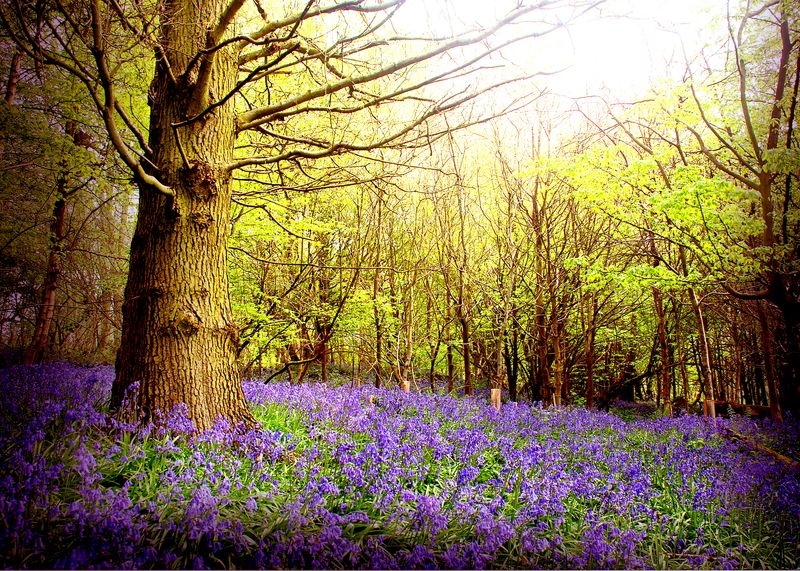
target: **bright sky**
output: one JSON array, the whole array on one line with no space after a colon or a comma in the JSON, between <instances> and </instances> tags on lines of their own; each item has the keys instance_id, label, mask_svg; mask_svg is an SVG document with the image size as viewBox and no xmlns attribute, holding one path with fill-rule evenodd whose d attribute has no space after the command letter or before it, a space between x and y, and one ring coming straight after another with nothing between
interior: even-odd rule
<instances>
[{"instance_id":1,"label":"bright sky","mask_svg":"<svg viewBox=\"0 0 800 571\"><path fill-rule=\"evenodd\" d=\"M705 45L718 46L721 42L710 33L709 23L724 18L727 7L727 0L607 0L598 11L582 17L580 23L545 37L525 42L503 52L505 57L515 63L523 72L566 70L545 80L551 91L565 95L578 96L601 93L617 100L641 94L652 81L664 77L671 63L672 74L680 74L685 66L683 51L692 57ZM450 0L449 18L471 25L487 24L508 6L517 3L506 0ZM428 19L428 25L437 28L448 18L436 13L433 0L410 0L406 10L418 16L420 24Z\"/></svg>"},{"instance_id":2,"label":"bright sky","mask_svg":"<svg viewBox=\"0 0 800 571\"><path fill-rule=\"evenodd\" d=\"M684 49L688 57L693 57L707 44L718 46L711 34L709 24L713 19L724 16L726 8L724 0L617 0L608 3L602 12L613 16L594 19L574 26L555 40L566 49L565 58L571 67L554 81L554 90L563 90L569 95L581 95L606 91L618 98L632 97L640 93L655 80L662 78L668 73L681 75L685 67ZM616 13L625 17L614 17Z\"/></svg>"}]
</instances>

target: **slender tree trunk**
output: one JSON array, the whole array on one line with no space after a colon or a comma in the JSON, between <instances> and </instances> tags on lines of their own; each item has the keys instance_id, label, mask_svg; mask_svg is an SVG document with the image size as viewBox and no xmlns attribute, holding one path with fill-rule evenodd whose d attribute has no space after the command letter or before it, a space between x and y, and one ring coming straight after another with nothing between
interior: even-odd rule
<instances>
[{"instance_id":1,"label":"slender tree trunk","mask_svg":"<svg viewBox=\"0 0 800 571\"><path fill-rule=\"evenodd\" d=\"M56 299L58 283L61 275L63 264L67 194L65 176L60 176L57 182L57 197L53 210L50 231L50 245L46 275L42 285L42 292L40 304L38 308L33 338L24 355L24 364L38 363L42 361L47 346L56 305Z\"/></svg>"},{"instance_id":2,"label":"slender tree trunk","mask_svg":"<svg viewBox=\"0 0 800 571\"><path fill-rule=\"evenodd\" d=\"M375 308L376 315L375 322L375 368L374 366L375 374L374 385L377 389L381 387L383 373L382 368L382 362L383 358L382 351L383 345L382 330L382 326L379 314L379 309Z\"/></svg>"},{"instance_id":3,"label":"slender tree trunk","mask_svg":"<svg viewBox=\"0 0 800 571\"><path fill-rule=\"evenodd\" d=\"M505 332L499 330L495 340L495 369L492 382L493 388L497 388L502 389L504 382L504 357L503 359L504 350L503 352Z\"/></svg>"},{"instance_id":4,"label":"slender tree trunk","mask_svg":"<svg viewBox=\"0 0 800 571\"><path fill-rule=\"evenodd\" d=\"M426 304L426 329L428 337L428 344L430 351L430 357L429 380L431 391L436 391L435 376L436 363L441 342L441 333L437 334L436 342L434 343L432 338L433 332L433 320L432 316L433 310L433 299L430 281L427 279L426 284L427 297Z\"/></svg>"},{"instance_id":5,"label":"slender tree trunk","mask_svg":"<svg viewBox=\"0 0 800 571\"><path fill-rule=\"evenodd\" d=\"M596 331L594 319L596 308L596 300L592 295L592 304L589 309L589 314L584 348L586 364L586 405L589 409L593 408L594 400L594 372L595 356L594 352L595 338L595 331Z\"/></svg>"},{"instance_id":6,"label":"slender tree trunk","mask_svg":"<svg viewBox=\"0 0 800 571\"><path fill-rule=\"evenodd\" d=\"M707 332L706 325L698 297L693 289L689 288L688 292L694 313L698 331L700 364L706 404L703 409L713 420L716 425L715 394L711 374L711 358L709 345L707 337Z\"/></svg>"},{"instance_id":7,"label":"slender tree trunk","mask_svg":"<svg viewBox=\"0 0 800 571\"><path fill-rule=\"evenodd\" d=\"M783 423L783 417L777 390L777 383L774 364L773 345L773 341L771 333L769 320L763 302L758 302L757 312L760 328L760 335L762 350L764 377L765 376L768 397L771 415L773 421L779 423Z\"/></svg>"},{"instance_id":8,"label":"slender tree trunk","mask_svg":"<svg viewBox=\"0 0 800 571\"><path fill-rule=\"evenodd\" d=\"M5 98L6 103L13 105L16 100L17 88L20 76L20 66L22 58L22 51L18 48L13 54L10 65L8 78L6 83Z\"/></svg>"},{"instance_id":9,"label":"slender tree trunk","mask_svg":"<svg viewBox=\"0 0 800 571\"><path fill-rule=\"evenodd\" d=\"M373 313L375 329L375 372L374 387L380 388L382 380L382 348L383 342L382 335L383 327L381 313L381 309L379 305L380 279L381 249L383 209L383 194L379 190L377 209L377 229L375 259L375 268L373 278L373 289L372 293L373 307Z\"/></svg>"},{"instance_id":10,"label":"slender tree trunk","mask_svg":"<svg viewBox=\"0 0 800 571\"><path fill-rule=\"evenodd\" d=\"M437 358L440 344L440 341L437 341L436 345L432 348L431 353L429 373L429 381L431 390L434 391L436 390L436 375L435 371Z\"/></svg>"},{"instance_id":11,"label":"slender tree trunk","mask_svg":"<svg viewBox=\"0 0 800 571\"><path fill-rule=\"evenodd\" d=\"M464 394L469 395L473 394L472 379L471 354L470 347L469 322L463 314L461 309L457 310L460 329L464 372Z\"/></svg>"},{"instance_id":12,"label":"slender tree trunk","mask_svg":"<svg viewBox=\"0 0 800 571\"><path fill-rule=\"evenodd\" d=\"M219 49L202 61L211 66L207 82L184 84L180 78L189 64L189 56L205 48L208 22L217 22L229 4L223 0L177 0L164 4L161 20L161 41L167 60L159 60L151 87L149 143L159 178L175 193L172 197L144 184L140 189L138 218L131 246L129 277L125 292L121 345L117 357L117 375L112 392L113 403L120 406L128 388L139 382L134 398L135 414L146 421L183 404L198 431L210 428L220 417L235 424L255 422L245 399L235 358L240 334L233 317L229 295L227 245L230 229L231 177L227 167L232 161L235 139L235 118L232 100L187 126L173 129L172 125L204 110L212 96L228 93L235 85L238 64L235 52L229 48Z\"/></svg>"},{"instance_id":13,"label":"slender tree trunk","mask_svg":"<svg viewBox=\"0 0 800 571\"><path fill-rule=\"evenodd\" d=\"M413 363L414 319L413 311L414 289L418 275L418 269L415 268L409 282L405 287L403 305L404 350L401 363L401 371L402 381L409 381L414 379Z\"/></svg>"},{"instance_id":14,"label":"slender tree trunk","mask_svg":"<svg viewBox=\"0 0 800 571\"><path fill-rule=\"evenodd\" d=\"M456 263L461 265L457 268L458 274L458 297L456 309L457 318L460 326L464 372L464 394L473 395L469 323L466 308L467 301L466 296L466 286L465 282L468 266L468 255L466 245L466 207L463 187L459 187L458 196L459 231L459 248L460 260Z\"/></svg>"},{"instance_id":15,"label":"slender tree trunk","mask_svg":"<svg viewBox=\"0 0 800 571\"><path fill-rule=\"evenodd\" d=\"M320 352L321 374L321 382L327 384L328 376L328 364L329 350L328 345L324 337L320 344L321 345L319 350Z\"/></svg>"},{"instance_id":16,"label":"slender tree trunk","mask_svg":"<svg viewBox=\"0 0 800 571\"><path fill-rule=\"evenodd\" d=\"M552 337L554 353L553 366L553 404L559 407L562 403L562 389L564 381L564 351L561 332L561 326L556 318L554 325L554 333Z\"/></svg>"},{"instance_id":17,"label":"slender tree trunk","mask_svg":"<svg viewBox=\"0 0 800 571\"><path fill-rule=\"evenodd\" d=\"M450 329L452 322L450 318L451 310L448 310L448 321L447 325L448 337L448 341L446 349L447 367L447 393L450 394L454 389L454 384L455 368L452 342L450 340Z\"/></svg>"},{"instance_id":18,"label":"slender tree trunk","mask_svg":"<svg viewBox=\"0 0 800 571\"><path fill-rule=\"evenodd\" d=\"M671 405L670 385L671 379L671 365L667 335L666 320L661 291L657 288L653 288L653 297L656 314L658 320L657 331L661 361L661 372L659 376L659 381L658 398L661 402L661 410L668 415L672 414Z\"/></svg>"},{"instance_id":19,"label":"slender tree trunk","mask_svg":"<svg viewBox=\"0 0 800 571\"><path fill-rule=\"evenodd\" d=\"M510 342L506 337L505 350L505 355L509 389L509 398L512 402L516 402L518 398L518 383L519 361L518 347L519 343L517 327L512 325L512 333Z\"/></svg>"}]
</instances>

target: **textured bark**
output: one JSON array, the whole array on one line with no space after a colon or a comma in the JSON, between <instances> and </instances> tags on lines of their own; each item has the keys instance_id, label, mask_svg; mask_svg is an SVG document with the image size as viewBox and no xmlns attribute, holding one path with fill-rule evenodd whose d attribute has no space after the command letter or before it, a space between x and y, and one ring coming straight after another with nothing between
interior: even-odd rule
<instances>
[{"instance_id":1,"label":"textured bark","mask_svg":"<svg viewBox=\"0 0 800 571\"><path fill-rule=\"evenodd\" d=\"M120 405L128 387L139 382L130 405L141 420L149 420L184 403L197 430L211 428L218 418L251 424L254 420L245 400L236 361L239 330L234 323L228 291L227 246L231 197L230 177L226 167L232 160L235 137L235 120L231 102L216 108L203 119L175 131L171 126L204 108L211 94L225 94L233 87L237 74L235 55L226 49L217 50L210 60L211 70L208 83L196 84L197 70L184 75L191 55L205 47L208 24L218 21L227 4L219 0L166 2L162 19L162 44L170 66L159 60L150 90L151 106L149 143L159 179L174 191L174 198L146 185L141 186L137 224L131 246L129 277L125 292L121 345L117 357L117 376L112 395L114 404ZM179 78L173 82L169 69Z\"/></svg>"}]
</instances>

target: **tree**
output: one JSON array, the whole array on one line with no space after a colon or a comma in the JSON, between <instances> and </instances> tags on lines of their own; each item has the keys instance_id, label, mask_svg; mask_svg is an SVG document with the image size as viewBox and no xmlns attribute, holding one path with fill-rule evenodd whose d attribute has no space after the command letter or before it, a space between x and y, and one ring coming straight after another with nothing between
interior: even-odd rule
<instances>
[{"instance_id":1,"label":"tree","mask_svg":"<svg viewBox=\"0 0 800 571\"><path fill-rule=\"evenodd\" d=\"M0 193L3 207L0 216L0 264L8 277L17 276L2 284L9 330L19 329L16 342L0 341L14 352L21 350L21 360L32 364L46 358L69 358L77 360L108 361L116 325L114 296L120 277L119 244L108 237L118 236L127 241L131 235L123 213L128 208L126 185L119 182L120 171L107 146L98 143L98 126L91 104L76 82L55 68L37 69L34 61L18 50L8 53L9 44L0 45L0 53L11 60L0 117L3 144L0 153Z\"/></svg>"},{"instance_id":2,"label":"tree","mask_svg":"<svg viewBox=\"0 0 800 571\"><path fill-rule=\"evenodd\" d=\"M797 279L799 262L797 207L793 192L798 180L798 141L795 126L800 80L800 56L796 55L798 40L796 24L800 15L796 6L788 2L769 0L762 2L746 2L738 15L728 15L729 38L724 49L730 63L719 72L706 68L689 74L688 89L682 96L684 111L671 113L694 142L710 167L719 175L757 193L762 230L759 239L750 241L751 256L761 264L761 271L747 282L727 287L728 293L742 299L763 300L777 308L781 316L779 327L785 341L781 379L782 389L781 399L786 407L796 410L800 409L800 371L796 366L800 352L800 284ZM764 341L771 336L766 304L757 300ZM772 415L779 419L778 392L773 378L771 394ZM685 140L662 133L679 151L686 146ZM766 356L765 369L768 376L773 376L772 356Z\"/></svg>"}]
</instances>

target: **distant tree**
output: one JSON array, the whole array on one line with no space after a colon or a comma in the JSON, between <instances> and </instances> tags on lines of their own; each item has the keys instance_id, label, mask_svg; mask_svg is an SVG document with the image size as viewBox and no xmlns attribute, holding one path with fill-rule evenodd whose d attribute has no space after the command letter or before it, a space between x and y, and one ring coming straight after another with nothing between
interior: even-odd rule
<instances>
[{"instance_id":1,"label":"distant tree","mask_svg":"<svg viewBox=\"0 0 800 571\"><path fill-rule=\"evenodd\" d=\"M729 35L725 50L727 64L716 70L708 66L691 73L681 96L682 109L671 112L681 129L688 132L688 137L676 139L673 133L661 133L685 157L692 145L696 145L709 166L716 174L758 194L762 232L758 239L750 241L751 257L761 263L761 271L746 283L727 285L727 292L741 299L758 300L763 341L765 347L764 368L768 377L775 377L773 349L780 344L769 340L773 328L765 302L774 306L781 316L778 329L786 347L781 356L781 392L776 389L777 380L770 381L773 416L780 418L779 396L785 406L794 410L800 409L800 311L800 248L796 187L799 181L798 136L796 128L800 66L799 37L797 30L800 12L792 2L770 1L745 3L740 12L730 14L728 20Z\"/></svg>"}]
</instances>

